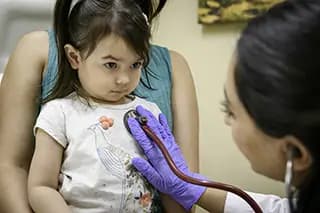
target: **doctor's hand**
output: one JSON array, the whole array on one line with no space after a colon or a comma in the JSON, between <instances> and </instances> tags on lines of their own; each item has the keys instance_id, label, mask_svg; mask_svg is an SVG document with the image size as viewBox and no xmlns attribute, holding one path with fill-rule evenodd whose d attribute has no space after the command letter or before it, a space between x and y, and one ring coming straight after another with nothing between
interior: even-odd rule
<instances>
[{"instance_id":1,"label":"doctor's hand","mask_svg":"<svg viewBox=\"0 0 320 213\"><path fill-rule=\"evenodd\" d=\"M167 194L183 206L186 210L190 210L192 207L199 199L205 190L205 187L195 185L185 182L175 175L171 170L160 150L155 143L144 132L137 121L133 118L128 118L128 125L133 136L140 145L149 161L142 158L133 158L132 163L154 187L163 193ZM152 113L140 106L136 108L138 114L147 118L147 125L157 136L163 143L171 156L174 162L181 172L189 176L201 179L202 177L198 174L190 172L179 147L176 143L174 138L168 125L165 116L162 114L159 115L159 121L154 117Z\"/></svg>"}]
</instances>

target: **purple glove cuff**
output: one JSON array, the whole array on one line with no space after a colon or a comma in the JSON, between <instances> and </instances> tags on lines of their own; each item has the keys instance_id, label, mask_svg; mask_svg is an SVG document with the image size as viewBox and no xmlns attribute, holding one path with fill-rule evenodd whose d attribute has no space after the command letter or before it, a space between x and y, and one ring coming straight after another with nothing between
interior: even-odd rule
<instances>
[{"instance_id":1,"label":"purple glove cuff","mask_svg":"<svg viewBox=\"0 0 320 213\"><path fill-rule=\"evenodd\" d=\"M206 189L206 187L192 184L190 183L186 183L186 182L184 183L188 186L184 187L185 190L186 191L181 193L181 199L176 198L178 199L176 201L182 205L187 211L190 211L194 204L196 204L205 191ZM194 178L201 179L205 180L205 178L200 175L196 173L192 175Z\"/></svg>"}]
</instances>

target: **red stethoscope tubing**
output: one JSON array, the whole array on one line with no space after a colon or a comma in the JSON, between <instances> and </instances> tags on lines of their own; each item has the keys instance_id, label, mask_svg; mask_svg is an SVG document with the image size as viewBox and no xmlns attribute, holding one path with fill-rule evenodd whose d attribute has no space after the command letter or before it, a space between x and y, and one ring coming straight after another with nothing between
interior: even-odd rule
<instances>
[{"instance_id":1,"label":"red stethoscope tubing","mask_svg":"<svg viewBox=\"0 0 320 213\"><path fill-rule=\"evenodd\" d=\"M148 136L149 137L155 142L164 156L171 169L175 175L176 175L183 180L190 183L197 185L206 186L204 187L214 188L226 191L233 193L237 195L246 201L251 207L254 211L256 213L263 213L260 207L255 201L255 200L242 190L234 186L218 182L197 179L186 175L177 168L170 155L160 139L158 138L146 124L140 122L142 128Z\"/></svg>"}]
</instances>

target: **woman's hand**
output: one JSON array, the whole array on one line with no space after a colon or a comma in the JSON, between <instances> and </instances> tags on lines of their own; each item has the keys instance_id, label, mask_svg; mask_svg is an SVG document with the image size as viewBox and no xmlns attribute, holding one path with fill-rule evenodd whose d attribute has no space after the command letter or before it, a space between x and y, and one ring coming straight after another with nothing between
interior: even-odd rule
<instances>
[{"instance_id":1,"label":"woman's hand","mask_svg":"<svg viewBox=\"0 0 320 213\"><path fill-rule=\"evenodd\" d=\"M156 145L144 132L141 128L139 122L132 118L129 118L128 123L132 134L143 150L149 161L142 158L134 158L132 161L133 165L144 175L153 186L163 193L168 194L185 208L189 211L192 207L199 199L205 190L205 187L194 185L186 182L177 177L171 170L161 152ZM162 114L159 115L159 121L154 117L152 113L140 106L137 107L138 114L147 118L147 125L158 137L162 141L172 158L177 167L182 172L189 176L196 177L200 177L200 175L190 172L179 147L178 147L167 123L166 117Z\"/></svg>"}]
</instances>

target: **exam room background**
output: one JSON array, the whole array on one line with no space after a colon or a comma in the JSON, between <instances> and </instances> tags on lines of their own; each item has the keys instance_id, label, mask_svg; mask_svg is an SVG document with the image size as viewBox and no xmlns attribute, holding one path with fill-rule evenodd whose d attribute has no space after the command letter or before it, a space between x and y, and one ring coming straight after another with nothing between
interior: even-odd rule
<instances>
[{"instance_id":1,"label":"exam room background","mask_svg":"<svg viewBox=\"0 0 320 213\"><path fill-rule=\"evenodd\" d=\"M251 171L250 165L237 148L232 140L229 128L224 123L223 114L221 111L220 103L223 98L223 88L228 67L237 39L241 30L245 23L223 24L208 26L203 26L197 23L197 8L198 4L197 0L168 0L168 3L155 24L153 36L153 43L163 45L182 54L188 62L192 72L196 86L200 116L200 170L202 174L215 181L221 181L236 185L246 190L283 195L283 184L268 179ZM2 4L9 1L13 4L19 2L20 8L29 8L27 7L21 7L21 3L37 7L39 9L43 6L43 12L34 14L27 12L8 21L7 31L0 32L0 63L4 63L6 57L13 48L15 42L22 33L31 29L45 29L46 26L50 26L50 14L45 17L42 13L46 14L53 8L54 0L0 0L0 9ZM3 16L0 19L0 23L4 21ZM41 20L35 19L38 14ZM6 14L1 10L0 15ZM197 212L206 212L199 209ZM1 72L3 65L0 64Z\"/></svg>"}]
</instances>

